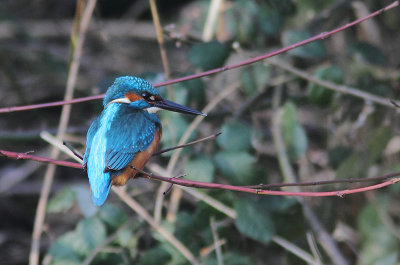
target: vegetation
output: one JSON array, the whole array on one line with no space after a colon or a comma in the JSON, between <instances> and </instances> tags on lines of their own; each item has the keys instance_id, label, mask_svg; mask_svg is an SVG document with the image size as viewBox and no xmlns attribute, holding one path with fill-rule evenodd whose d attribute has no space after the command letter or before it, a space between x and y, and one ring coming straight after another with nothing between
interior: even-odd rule
<instances>
[{"instance_id":1,"label":"vegetation","mask_svg":"<svg viewBox=\"0 0 400 265\"><path fill-rule=\"evenodd\" d=\"M399 35L400 11L398 7L329 37L319 35L385 7L391 2L372 0L362 2L340 1L264 1L248 0L226 1L157 1L166 55L162 60L149 2L145 1L30 1L2 0L0 7L0 107L58 101L67 96L69 87L74 98L102 94L118 75L138 75L156 84L166 80L237 63L318 35L321 39L264 61L205 77L158 88L166 98L209 113L205 119L167 112L159 112L163 125L162 149L221 132L218 138L153 157L145 170L159 175L199 181L243 186L287 182L307 182L375 177L399 171L400 140L398 135L397 110L389 101L399 99L400 77ZM186 188L141 178L129 181L126 190L115 189L104 206L98 208L91 203L89 185L85 173L80 169L60 167L52 175L46 165L32 161L18 161L2 158L0 162L0 264L27 264L31 248L30 262L34 265L34 253L39 254L42 264L207 264L398 264L400 246L398 196L399 185L392 185L383 189L341 197L281 197L249 194L226 190ZM0 114L0 149L53 157L51 138L44 131L55 135L64 129L60 125L60 107ZM79 151L84 150L86 131L92 120L103 109L100 100L72 105L70 117L65 119L66 133L61 136ZM328 185L281 188L290 191L326 191L355 189L369 184L348 182ZM36 216L45 216L37 253L31 241ZM36 212L39 197L47 201L42 185L45 173L51 189L47 206ZM82 27L86 17L91 24L86 32ZM73 160L63 152L58 159ZM89 9L90 3L95 3L93 17ZM221 8L216 13L209 5Z\"/></svg>"}]
</instances>

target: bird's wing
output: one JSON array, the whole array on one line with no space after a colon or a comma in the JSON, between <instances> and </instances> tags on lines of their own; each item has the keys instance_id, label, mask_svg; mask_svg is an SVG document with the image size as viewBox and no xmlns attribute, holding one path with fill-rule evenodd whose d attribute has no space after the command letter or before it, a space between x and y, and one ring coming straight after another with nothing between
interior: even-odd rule
<instances>
[{"instance_id":1,"label":"bird's wing","mask_svg":"<svg viewBox=\"0 0 400 265\"><path fill-rule=\"evenodd\" d=\"M106 135L107 141L105 159L106 165L105 172L115 170L115 171L120 170L126 167L134 157L137 152L146 150L152 142L155 134L157 123L147 112L133 112L118 116L118 119L114 119L111 129L107 131Z\"/></svg>"},{"instance_id":2,"label":"bird's wing","mask_svg":"<svg viewBox=\"0 0 400 265\"><path fill-rule=\"evenodd\" d=\"M99 125L99 118L101 117L96 117L93 121L88 131L87 135L86 148L82 163L83 168L86 170L88 158L90 153L90 150L94 136L98 129Z\"/></svg>"}]
</instances>

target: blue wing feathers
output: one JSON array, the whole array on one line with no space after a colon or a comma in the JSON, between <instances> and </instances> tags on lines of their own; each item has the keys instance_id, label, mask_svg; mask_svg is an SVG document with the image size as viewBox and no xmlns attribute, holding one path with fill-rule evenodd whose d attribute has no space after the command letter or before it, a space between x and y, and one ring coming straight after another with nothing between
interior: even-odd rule
<instances>
[{"instance_id":1,"label":"blue wing feathers","mask_svg":"<svg viewBox=\"0 0 400 265\"><path fill-rule=\"evenodd\" d=\"M107 198L111 185L112 174L116 171L124 169L134 157L137 152L146 150L153 140L157 126L161 123L156 116L143 111L134 111L125 104L112 104L107 106L100 116L94 120L87 134L87 146L83 161L83 165L87 170L90 184L92 191L92 198L95 205L102 205Z\"/></svg>"},{"instance_id":2,"label":"blue wing feathers","mask_svg":"<svg viewBox=\"0 0 400 265\"><path fill-rule=\"evenodd\" d=\"M133 111L122 107L118 114L118 118L113 120L111 127L112 129L108 130L106 134L107 140L107 148L106 161L107 167L113 170L120 170L126 167L133 158L137 152L146 150L153 140L156 128L156 124L147 116L151 115L141 111Z\"/></svg>"},{"instance_id":3,"label":"blue wing feathers","mask_svg":"<svg viewBox=\"0 0 400 265\"><path fill-rule=\"evenodd\" d=\"M99 118L101 117L96 117L93 121L88 131L87 135L86 148L82 163L84 169L86 169L87 161L88 158L90 153L90 150L93 138L98 129L99 125Z\"/></svg>"}]
</instances>

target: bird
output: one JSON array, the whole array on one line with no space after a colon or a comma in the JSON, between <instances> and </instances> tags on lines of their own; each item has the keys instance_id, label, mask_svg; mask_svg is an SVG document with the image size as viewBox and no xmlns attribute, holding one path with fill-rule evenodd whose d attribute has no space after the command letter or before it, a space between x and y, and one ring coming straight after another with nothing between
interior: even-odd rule
<instances>
[{"instance_id":1,"label":"bird","mask_svg":"<svg viewBox=\"0 0 400 265\"><path fill-rule=\"evenodd\" d=\"M156 150L162 136L162 127L160 119L154 113L162 109L181 113L207 116L204 113L168 100L162 97L157 89L149 82L139 77L131 76L123 76L115 79L114 83L108 88L103 101L104 108L100 115L94 119L87 133L86 148L82 163L83 168L87 173L92 194L92 200L95 205L99 206L103 205L107 198L112 185L119 186L125 185L128 180L135 177L138 173L137 169L142 170L149 159Z\"/></svg>"}]
</instances>

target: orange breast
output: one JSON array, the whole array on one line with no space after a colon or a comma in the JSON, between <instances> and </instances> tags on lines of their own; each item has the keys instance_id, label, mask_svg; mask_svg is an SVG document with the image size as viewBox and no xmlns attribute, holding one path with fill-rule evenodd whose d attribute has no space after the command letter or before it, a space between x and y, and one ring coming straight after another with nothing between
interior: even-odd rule
<instances>
[{"instance_id":1,"label":"orange breast","mask_svg":"<svg viewBox=\"0 0 400 265\"><path fill-rule=\"evenodd\" d=\"M152 142L146 150L137 153L134 158L127 167L123 170L121 174L112 178L112 185L120 186L125 185L129 178L134 178L138 172L130 167L131 166L132 166L139 169L143 169L145 165L156 150L160 140L162 136L162 128L160 127L156 129L156 130L153 141Z\"/></svg>"}]
</instances>

